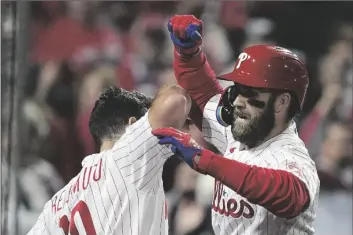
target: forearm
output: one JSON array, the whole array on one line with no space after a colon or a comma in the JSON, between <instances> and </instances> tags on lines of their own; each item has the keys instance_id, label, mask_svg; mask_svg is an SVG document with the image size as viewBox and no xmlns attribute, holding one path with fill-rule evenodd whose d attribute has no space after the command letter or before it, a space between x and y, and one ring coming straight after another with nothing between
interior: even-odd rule
<instances>
[{"instance_id":1,"label":"forearm","mask_svg":"<svg viewBox=\"0 0 353 235\"><path fill-rule=\"evenodd\" d=\"M288 219L295 217L305 210L309 203L310 197L305 184L296 176L288 172L281 170L277 170L248 165L243 163L225 158L210 151L204 150L201 157L197 161L196 167L199 171L204 172L215 178L242 196L246 198L252 203L257 204L265 208L277 216Z\"/></svg>"},{"instance_id":2,"label":"forearm","mask_svg":"<svg viewBox=\"0 0 353 235\"><path fill-rule=\"evenodd\" d=\"M181 56L175 50L174 55L174 71L179 85L185 89L196 103L199 108L203 110L209 99L213 97L214 95L222 93L223 89L216 78L215 74L208 62L206 56L202 51L198 54L186 59Z\"/></svg>"}]
</instances>

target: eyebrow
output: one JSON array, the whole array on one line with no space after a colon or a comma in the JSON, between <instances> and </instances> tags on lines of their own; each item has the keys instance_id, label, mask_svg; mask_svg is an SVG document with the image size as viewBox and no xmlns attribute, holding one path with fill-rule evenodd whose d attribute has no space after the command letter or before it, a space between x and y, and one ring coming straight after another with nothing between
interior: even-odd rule
<instances>
[{"instance_id":1,"label":"eyebrow","mask_svg":"<svg viewBox=\"0 0 353 235\"><path fill-rule=\"evenodd\" d=\"M261 89L255 89L257 88L253 89L254 92L259 93L269 93L273 92L273 91L266 89L267 88Z\"/></svg>"}]
</instances>

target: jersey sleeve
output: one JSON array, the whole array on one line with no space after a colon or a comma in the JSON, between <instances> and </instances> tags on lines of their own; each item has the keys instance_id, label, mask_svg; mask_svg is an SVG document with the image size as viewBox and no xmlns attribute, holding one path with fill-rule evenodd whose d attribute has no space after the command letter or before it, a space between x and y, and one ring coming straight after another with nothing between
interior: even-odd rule
<instances>
[{"instance_id":1,"label":"jersey sleeve","mask_svg":"<svg viewBox=\"0 0 353 235\"><path fill-rule=\"evenodd\" d=\"M281 149L276 151L273 155L278 159L279 169L284 170L293 174L305 183L306 186L309 193L310 199L310 204L314 204L317 201L320 189L320 182L318 177L317 170L315 164L309 155L306 149L299 146L291 146L287 147L281 147Z\"/></svg>"},{"instance_id":2,"label":"jersey sleeve","mask_svg":"<svg viewBox=\"0 0 353 235\"><path fill-rule=\"evenodd\" d=\"M43 212L40 215L37 221L30 231L26 234L29 235L34 235L38 234L45 235L51 235L50 230L49 224L46 211L47 204L44 208Z\"/></svg>"},{"instance_id":3,"label":"jersey sleeve","mask_svg":"<svg viewBox=\"0 0 353 235\"><path fill-rule=\"evenodd\" d=\"M114 160L124 178L131 184L135 185L136 188L146 193L154 193L158 188L162 186L161 181L163 166L166 160L173 154L168 146L158 144L159 139L152 134L152 129L148 119L148 111L145 115L132 125L127 128L126 132L115 145L112 150Z\"/></svg>"},{"instance_id":4,"label":"jersey sleeve","mask_svg":"<svg viewBox=\"0 0 353 235\"><path fill-rule=\"evenodd\" d=\"M221 97L220 93L219 95L216 95L209 100L204 109L203 114L202 128L203 136L206 141L210 143L214 146L223 154L225 153L228 145L228 138L230 137L228 129L220 124L217 120L216 116L216 112L219 101Z\"/></svg>"}]
</instances>

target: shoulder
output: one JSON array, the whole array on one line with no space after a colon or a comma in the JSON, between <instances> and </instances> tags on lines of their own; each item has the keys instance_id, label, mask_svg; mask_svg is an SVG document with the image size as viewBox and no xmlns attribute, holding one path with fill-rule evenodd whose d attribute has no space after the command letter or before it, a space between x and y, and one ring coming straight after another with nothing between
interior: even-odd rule
<instances>
[{"instance_id":1,"label":"shoulder","mask_svg":"<svg viewBox=\"0 0 353 235\"><path fill-rule=\"evenodd\" d=\"M277 164L281 165L285 164L286 165L294 163L302 165L309 166L312 168L316 168L314 162L311 158L309 153L304 143L294 131L285 131L279 135L273 140L271 141L266 150L265 153L268 157L268 159L277 162Z\"/></svg>"},{"instance_id":2,"label":"shoulder","mask_svg":"<svg viewBox=\"0 0 353 235\"><path fill-rule=\"evenodd\" d=\"M304 144L300 141L290 141L285 144L275 145L271 148L270 149L271 154L275 156L281 161L286 160L290 160L304 162L311 165L315 165L314 161L311 158L307 149Z\"/></svg>"},{"instance_id":3,"label":"shoulder","mask_svg":"<svg viewBox=\"0 0 353 235\"><path fill-rule=\"evenodd\" d=\"M145 115L141 117L141 118L131 125L126 128L126 132L124 136L132 136L130 135L141 133L141 130L143 134L145 132L149 129L150 130L152 130L150 122L148 117L150 112L150 108L145 114Z\"/></svg>"},{"instance_id":4,"label":"shoulder","mask_svg":"<svg viewBox=\"0 0 353 235\"><path fill-rule=\"evenodd\" d=\"M131 125L127 127L125 132L121 137L114 145L112 149L106 152L107 155L112 154L113 154L118 151L122 151L126 150L130 151L129 146L130 144L135 145L137 141L138 142L141 142L141 140L146 140L146 138L152 137L152 128L148 118L149 112L148 110L144 116Z\"/></svg>"}]
</instances>

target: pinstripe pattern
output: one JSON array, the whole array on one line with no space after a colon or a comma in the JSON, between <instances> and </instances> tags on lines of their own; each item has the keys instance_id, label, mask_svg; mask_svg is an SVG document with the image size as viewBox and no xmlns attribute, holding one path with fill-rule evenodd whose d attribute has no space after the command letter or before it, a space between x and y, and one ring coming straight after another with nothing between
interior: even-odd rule
<instances>
[{"instance_id":1,"label":"pinstripe pattern","mask_svg":"<svg viewBox=\"0 0 353 235\"><path fill-rule=\"evenodd\" d=\"M215 182L215 197L213 203L212 218L212 222L215 234L220 235L272 235L276 234L287 235L303 235L314 234L313 221L315 218L320 185L315 165L311 159L303 143L299 138L296 131L296 127L294 122L281 134L252 149L246 149L232 137L230 127L226 128L218 124L215 113L220 96L219 94L210 100L206 106L204 111L203 126L203 132L205 139L216 147L227 158L239 161L250 165L254 165L262 167L285 170L294 174L302 180L306 185L310 194L311 202L309 208L295 219L289 220L282 219L277 217L262 207L251 203L227 187ZM243 213L240 213L241 216L231 216L229 212L239 213L244 205ZM245 216L253 211L253 216ZM232 154L230 149L233 149Z\"/></svg>"},{"instance_id":2,"label":"pinstripe pattern","mask_svg":"<svg viewBox=\"0 0 353 235\"><path fill-rule=\"evenodd\" d=\"M162 168L168 157L172 155L168 148L158 145L158 139L151 134L151 128L146 115L128 128L125 133L111 150L86 157L82 163L83 167L80 173L73 179L46 204L43 212L29 234L64 234L58 223L62 216L67 215L70 219L70 213L79 201L84 201L87 205L92 218L96 234L137 235L146 235L167 234L168 228L167 220L164 216L165 211L165 197L162 179ZM85 234L85 229L81 221L83 215L75 216L76 226L80 234Z\"/></svg>"}]
</instances>

